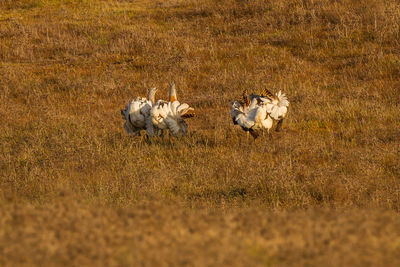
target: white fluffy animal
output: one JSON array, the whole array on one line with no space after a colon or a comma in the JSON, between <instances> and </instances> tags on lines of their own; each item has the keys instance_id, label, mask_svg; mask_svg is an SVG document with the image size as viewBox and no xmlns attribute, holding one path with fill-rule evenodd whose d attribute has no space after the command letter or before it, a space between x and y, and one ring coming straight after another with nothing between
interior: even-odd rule
<instances>
[{"instance_id":1,"label":"white fluffy animal","mask_svg":"<svg viewBox=\"0 0 400 267\"><path fill-rule=\"evenodd\" d=\"M176 94L176 89L174 84L172 83L170 87L169 96L169 102L162 100L158 100L152 108L150 112L151 122L152 126L147 124L147 132L148 136L163 136L163 130L169 129L171 134L176 137L182 137L186 135L188 130L187 124L184 119L194 116L193 110L188 104L184 103L181 104L177 99Z\"/></svg>"},{"instance_id":2,"label":"white fluffy animal","mask_svg":"<svg viewBox=\"0 0 400 267\"><path fill-rule=\"evenodd\" d=\"M280 131L282 126L283 120L286 116L288 110L289 104L289 102L285 94L280 91L274 95L269 91L265 88L260 94L261 98L267 103L267 111L272 119L278 121L277 127L276 127L275 131Z\"/></svg>"},{"instance_id":3,"label":"white fluffy animal","mask_svg":"<svg viewBox=\"0 0 400 267\"><path fill-rule=\"evenodd\" d=\"M273 125L273 119L278 120L277 131L279 131L284 117L286 116L289 103L285 95L279 91L275 96L266 89L262 91L260 95L252 94L248 96L245 90L243 94L243 102L237 101L231 102L231 109L230 114L235 125L239 125L244 130L252 135L255 140L259 136L258 132L266 130L269 132Z\"/></svg>"},{"instance_id":4,"label":"white fluffy animal","mask_svg":"<svg viewBox=\"0 0 400 267\"><path fill-rule=\"evenodd\" d=\"M155 102L155 94L157 90L156 88L151 88L148 93L148 99L142 97L138 97L130 103L128 103L125 110L121 110L121 114L125 120L124 127L127 133L132 136L140 135L140 131L146 128L147 122L150 117L150 113L151 109Z\"/></svg>"}]
</instances>

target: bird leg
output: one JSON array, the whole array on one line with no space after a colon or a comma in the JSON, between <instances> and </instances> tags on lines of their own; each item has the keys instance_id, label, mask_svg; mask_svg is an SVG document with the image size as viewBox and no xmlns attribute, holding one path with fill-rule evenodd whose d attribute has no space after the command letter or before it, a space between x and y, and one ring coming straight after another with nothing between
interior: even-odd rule
<instances>
[{"instance_id":1,"label":"bird leg","mask_svg":"<svg viewBox=\"0 0 400 267\"><path fill-rule=\"evenodd\" d=\"M170 131L168 131L168 142L171 146L173 142L173 138L172 135Z\"/></svg>"},{"instance_id":2,"label":"bird leg","mask_svg":"<svg viewBox=\"0 0 400 267\"><path fill-rule=\"evenodd\" d=\"M151 142L151 137L147 134L145 134L141 139L142 144L143 142L147 144L150 144Z\"/></svg>"},{"instance_id":3,"label":"bird leg","mask_svg":"<svg viewBox=\"0 0 400 267\"><path fill-rule=\"evenodd\" d=\"M260 135L258 133L251 129L249 131L252 136L254 139L255 142L256 138Z\"/></svg>"},{"instance_id":4,"label":"bird leg","mask_svg":"<svg viewBox=\"0 0 400 267\"><path fill-rule=\"evenodd\" d=\"M278 121L275 131L278 132L280 132L282 128L283 119L282 119Z\"/></svg>"}]
</instances>

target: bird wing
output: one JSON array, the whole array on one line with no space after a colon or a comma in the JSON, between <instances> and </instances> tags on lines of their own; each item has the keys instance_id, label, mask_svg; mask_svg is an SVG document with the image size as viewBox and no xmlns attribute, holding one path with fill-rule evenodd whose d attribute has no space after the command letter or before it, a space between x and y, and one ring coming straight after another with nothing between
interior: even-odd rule
<instances>
[{"instance_id":1,"label":"bird wing","mask_svg":"<svg viewBox=\"0 0 400 267\"><path fill-rule=\"evenodd\" d=\"M289 106L289 102L287 98L286 94L282 93L281 92L280 90L276 95L279 100L279 104L280 106L284 106L288 107Z\"/></svg>"},{"instance_id":2,"label":"bird wing","mask_svg":"<svg viewBox=\"0 0 400 267\"><path fill-rule=\"evenodd\" d=\"M261 90L261 93L260 91L259 96L266 97L272 99L276 98L275 97L269 90L265 88L266 89Z\"/></svg>"},{"instance_id":3,"label":"bird wing","mask_svg":"<svg viewBox=\"0 0 400 267\"><path fill-rule=\"evenodd\" d=\"M187 134L187 125L185 121L181 118L170 114L165 118L165 122L172 135L176 137L181 137Z\"/></svg>"},{"instance_id":4,"label":"bird wing","mask_svg":"<svg viewBox=\"0 0 400 267\"><path fill-rule=\"evenodd\" d=\"M124 128L129 135L134 136L138 134L140 130L140 128L136 127L132 122L131 114L134 113L132 103L134 102L133 100L130 104L128 101L128 103L125 110L121 110L121 115L122 113L124 120L125 118Z\"/></svg>"},{"instance_id":5,"label":"bird wing","mask_svg":"<svg viewBox=\"0 0 400 267\"><path fill-rule=\"evenodd\" d=\"M233 120L234 124L237 124L243 128L248 129L249 129L254 126L254 119L253 121L250 115L249 117L249 112L244 112L243 107L240 102L236 101L232 101L234 102L231 102L231 109L230 114Z\"/></svg>"},{"instance_id":6,"label":"bird wing","mask_svg":"<svg viewBox=\"0 0 400 267\"><path fill-rule=\"evenodd\" d=\"M151 108L151 102L144 98L138 98L130 104L130 120L132 124L136 127L140 128L144 128L145 126L145 119L148 115L149 117L149 112Z\"/></svg>"},{"instance_id":7,"label":"bird wing","mask_svg":"<svg viewBox=\"0 0 400 267\"><path fill-rule=\"evenodd\" d=\"M146 102L141 104L140 109L140 113L146 118L150 116L150 112L152 108L153 104L152 105L152 101L148 101Z\"/></svg>"},{"instance_id":8,"label":"bird wing","mask_svg":"<svg viewBox=\"0 0 400 267\"><path fill-rule=\"evenodd\" d=\"M151 118L153 125L161 129L165 129L167 127L164 120L168 115L170 111L169 104L168 102L161 100L160 100L151 108L150 113Z\"/></svg>"},{"instance_id":9,"label":"bird wing","mask_svg":"<svg viewBox=\"0 0 400 267\"><path fill-rule=\"evenodd\" d=\"M126 110L121 110L121 115L122 113L123 119L125 119L127 121L131 120L129 119L130 109L130 104L129 101L125 109Z\"/></svg>"},{"instance_id":10,"label":"bird wing","mask_svg":"<svg viewBox=\"0 0 400 267\"><path fill-rule=\"evenodd\" d=\"M194 108L190 107L188 104L184 103L179 106L178 105L177 112L181 117L193 117L195 115L193 111L194 111ZM190 114L187 113L190 112Z\"/></svg>"},{"instance_id":11,"label":"bird wing","mask_svg":"<svg viewBox=\"0 0 400 267\"><path fill-rule=\"evenodd\" d=\"M170 112L175 116L177 116L179 114L178 110L181 105L179 101L175 100L177 101L171 102L169 102L169 104Z\"/></svg>"},{"instance_id":12,"label":"bird wing","mask_svg":"<svg viewBox=\"0 0 400 267\"><path fill-rule=\"evenodd\" d=\"M288 110L289 102L285 94L281 93L281 91L280 91L273 97L275 98L265 97L261 97L262 100L266 107L267 112L271 117L272 118L276 120L280 120L284 118L286 115Z\"/></svg>"},{"instance_id":13,"label":"bird wing","mask_svg":"<svg viewBox=\"0 0 400 267\"><path fill-rule=\"evenodd\" d=\"M280 120L284 118L286 115L288 110L289 102L285 94L281 93L281 91L279 91L276 95L276 97L278 101L273 103L273 106L271 111L270 114L271 117L276 120Z\"/></svg>"},{"instance_id":14,"label":"bird wing","mask_svg":"<svg viewBox=\"0 0 400 267\"><path fill-rule=\"evenodd\" d=\"M156 136L156 132L155 127L153 124L151 115L150 117L149 115L146 119L146 132L147 136L152 137Z\"/></svg>"},{"instance_id":15,"label":"bird wing","mask_svg":"<svg viewBox=\"0 0 400 267\"><path fill-rule=\"evenodd\" d=\"M233 101L229 104L231 105L230 115L235 121L235 117L239 114L243 113L243 108L242 104L238 101Z\"/></svg>"},{"instance_id":16,"label":"bird wing","mask_svg":"<svg viewBox=\"0 0 400 267\"><path fill-rule=\"evenodd\" d=\"M255 122L255 121L251 119L248 115L249 114L239 113L235 118L236 123L243 128L248 129L252 128L254 126Z\"/></svg>"}]
</instances>

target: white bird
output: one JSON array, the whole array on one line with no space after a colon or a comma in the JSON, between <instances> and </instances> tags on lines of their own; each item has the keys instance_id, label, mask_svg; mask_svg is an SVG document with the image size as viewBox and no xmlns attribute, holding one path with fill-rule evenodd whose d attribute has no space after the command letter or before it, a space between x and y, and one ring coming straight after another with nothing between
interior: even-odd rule
<instances>
[{"instance_id":1,"label":"white bird","mask_svg":"<svg viewBox=\"0 0 400 267\"><path fill-rule=\"evenodd\" d=\"M147 127L147 134L150 136L158 136L163 135L163 130L169 129L171 134L176 137L182 137L186 135L188 130L187 124L184 119L189 118L194 116L193 110L188 104L184 103L181 104L177 99L176 94L176 89L174 84L172 83L170 87L169 96L169 102L162 100L158 100L156 104L152 108L150 112L151 120L153 127Z\"/></svg>"},{"instance_id":2,"label":"white bird","mask_svg":"<svg viewBox=\"0 0 400 267\"><path fill-rule=\"evenodd\" d=\"M235 125L239 125L244 130L252 135L255 140L258 136L258 130L263 132L266 128L268 134L273 125L273 119L278 120L277 132L279 131L284 117L286 116L287 110L289 103L285 95L280 92L275 96L266 89L261 92L261 95L252 94L248 96L245 90L243 93L243 102L235 101L231 102L231 109L230 114Z\"/></svg>"},{"instance_id":3,"label":"white bird","mask_svg":"<svg viewBox=\"0 0 400 267\"><path fill-rule=\"evenodd\" d=\"M138 97L130 103L128 103L125 110L121 110L121 114L125 120L124 127L127 133L132 136L140 135L140 131L143 129L146 129L147 123L150 117L150 111L155 102L155 94L157 90L156 88L151 88L148 93L148 99L142 97Z\"/></svg>"},{"instance_id":4,"label":"white bird","mask_svg":"<svg viewBox=\"0 0 400 267\"><path fill-rule=\"evenodd\" d=\"M258 131L262 131L266 128L269 133L269 129L273 126L273 122L271 118L267 112L266 103L262 101L260 97L253 97L250 102L247 98L243 103L236 101L231 102L231 109L230 114L232 118L235 125L239 125L243 130L252 135L255 140L259 135Z\"/></svg>"}]
</instances>

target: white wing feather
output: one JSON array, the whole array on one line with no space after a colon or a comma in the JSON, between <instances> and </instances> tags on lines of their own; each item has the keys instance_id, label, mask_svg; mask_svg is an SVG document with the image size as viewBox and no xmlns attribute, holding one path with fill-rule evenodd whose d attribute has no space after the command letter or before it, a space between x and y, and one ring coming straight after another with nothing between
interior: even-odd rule
<instances>
[{"instance_id":1,"label":"white wing feather","mask_svg":"<svg viewBox=\"0 0 400 267\"><path fill-rule=\"evenodd\" d=\"M179 101L175 100L177 101L175 101L171 103L170 101L170 112L174 115L172 116L177 116L178 114L178 110L181 105Z\"/></svg>"},{"instance_id":2,"label":"white wing feather","mask_svg":"<svg viewBox=\"0 0 400 267\"><path fill-rule=\"evenodd\" d=\"M185 114L188 110L192 110L194 108L190 108L188 104L184 103L180 104L178 100L172 102L158 101L152 108L150 114L151 114L152 122L157 128L162 129L169 129L172 135L177 137L181 137L187 134L187 125L181 115Z\"/></svg>"},{"instance_id":3,"label":"white wing feather","mask_svg":"<svg viewBox=\"0 0 400 267\"><path fill-rule=\"evenodd\" d=\"M274 99L263 97L260 98L265 104L267 112L274 120L279 120L284 119L286 115L288 110L289 102L285 94L281 93L281 91L280 90L277 94L276 92L276 98Z\"/></svg>"},{"instance_id":4,"label":"white wing feather","mask_svg":"<svg viewBox=\"0 0 400 267\"><path fill-rule=\"evenodd\" d=\"M257 98L253 98L249 106L244 108L238 101L231 102L231 109L230 114L235 123L245 129L270 129L272 126L272 121L267 112L265 102L257 100Z\"/></svg>"},{"instance_id":5,"label":"white wing feather","mask_svg":"<svg viewBox=\"0 0 400 267\"><path fill-rule=\"evenodd\" d=\"M161 100L160 100L152 107L150 112L151 120L154 125L155 126L160 129L165 129L168 127L167 126L164 120L168 116L169 110L169 103L165 101Z\"/></svg>"}]
</instances>

